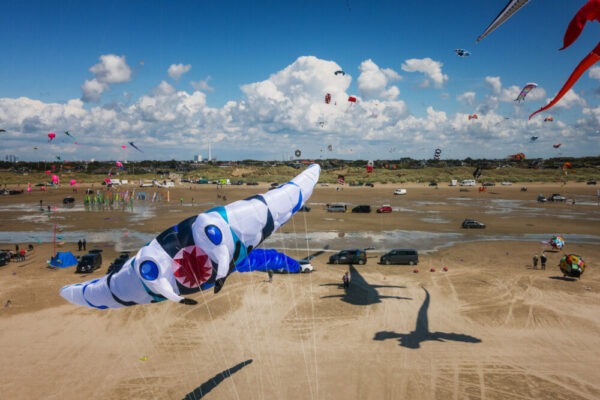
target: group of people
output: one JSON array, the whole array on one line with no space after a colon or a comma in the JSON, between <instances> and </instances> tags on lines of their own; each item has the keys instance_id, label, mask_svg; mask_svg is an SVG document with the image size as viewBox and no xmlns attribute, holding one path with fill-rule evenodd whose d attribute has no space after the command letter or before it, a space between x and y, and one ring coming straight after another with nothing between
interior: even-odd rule
<instances>
[{"instance_id":1,"label":"group of people","mask_svg":"<svg viewBox=\"0 0 600 400\"><path fill-rule=\"evenodd\" d=\"M540 262L541 270L545 270L546 268L547 257L546 256L544 252L543 251L539 257L538 256L536 253L533 257L533 269L537 269L538 264L538 260Z\"/></svg>"},{"instance_id":2,"label":"group of people","mask_svg":"<svg viewBox=\"0 0 600 400\"><path fill-rule=\"evenodd\" d=\"M82 241L81 238L78 242L78 251L86 251L86 246L87 246L85 237Z\"/></svg>"}]
</instances>

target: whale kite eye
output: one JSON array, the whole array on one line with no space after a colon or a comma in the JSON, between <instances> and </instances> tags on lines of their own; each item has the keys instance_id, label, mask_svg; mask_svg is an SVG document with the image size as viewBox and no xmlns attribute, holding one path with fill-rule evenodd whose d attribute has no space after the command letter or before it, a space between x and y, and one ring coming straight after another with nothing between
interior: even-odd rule
<instances>
[{"instance_id":1,"label":"whale kite eye","mask_svg":"<svg viewBox=\"0 0 600 400\"><path fill-rule=\"evenodd\" d=\"M221 230L216 226L214 225L207 225L205 228L205 234L214 245L220 245L222 241L223 237Z\"/></svg>"},{"instance_id":2,"label":"whale kite eye","mask_svg":"<svg viewBox=\"0 0 600 400\"><path fill-rule=\"evenodd\" d=\"M146 261L141 264L139 268L140 274L144 279L151 281L155 280L158 276L159 275L159 271L158 267L154 262L150 261Z\"/></svg>"}]
</instances>

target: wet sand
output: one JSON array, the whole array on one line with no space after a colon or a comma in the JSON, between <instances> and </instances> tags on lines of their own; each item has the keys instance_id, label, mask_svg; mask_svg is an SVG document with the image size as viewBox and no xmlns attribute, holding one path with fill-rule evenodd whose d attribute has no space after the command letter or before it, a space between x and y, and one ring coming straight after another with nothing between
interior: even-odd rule
<instances>
[{"instance_id":1,"label":"wet sand","mask_svg":"<svg viewBox=\"0 0 600 400\"><path fill-rule=\"evenodd\" d=\"M298 258L316 254L313 274L275 275L272 283L261 273L233 273L221 293L203 292L191 296L200 303L189 307L170 302L112 310L93 310L70 305L57 294L62 285L101 277L121 250L137 250L143 240L204 209L266 191L267 185L217 188L212 185L185 186L164 193L162 202L136 201L132 210L110 209L91 211L82 207L82 187L75 194L68 188L0 198L0 231L29 237L18 245L34 244L34 251L25 261L0 267L0 351L2 355L0 399L150 398L155 399L400 399L521 399L544 398L595 399L600 397L599 362L596 355L600 344L600 275L594 271L600 257L600 211L594 186L571 185L529 184L523 193L520 185L491 187L485 193L444 186L437 189L417 184L397 186L354 187L318 186L310 200L311 212L297 214L268 244ZM557 266L563 251L549 251L546 271L532 269L531 257L547 247L540 242L555 234L563 234L567 242L563 252L580 254L589 265L581 280L564 280ZM87 248L103 248L103 267L91 274L74 274L74 268L48 269L46 263L55 249L81 255L76 242L82 233L87 237ZM353 281L347 294L341 287L341 278L348 266L326 264L331 252L353 247L371 247L367 264L351 268ZM392 247L408 247L391 233L403 231L421 253L418 267L378 265L378 255ZM377 206L389 203L395 210L390 214L326 213L325 204L339 202ZM536 203L537 193L560 193L576 202ZM479 219L488 226L483 230L462 230L459 223L466 217ZM61 199L69 194L76 197L75 209L64 209ZM407 196L393 196L395 187L408 188ZM0 247L12 249L16 242L9 237ZM51 212L39 210L40 198ZM431 236L440 235L443 247ZM58 239L54 244L52 238L56 226Z\"/></svg>"}]
</instances>

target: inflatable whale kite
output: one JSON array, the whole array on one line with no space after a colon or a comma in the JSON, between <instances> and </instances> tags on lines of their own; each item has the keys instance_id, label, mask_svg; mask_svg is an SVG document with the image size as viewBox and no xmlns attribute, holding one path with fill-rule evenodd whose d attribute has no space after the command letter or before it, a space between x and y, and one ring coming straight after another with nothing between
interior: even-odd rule
<instances>
[{"instance_id":1,"label":"inflatable whale kite","mask_svg":"<svg viewBox=\"0 0 600 400\"><path fill-rule=\"evenodd\" d=\"M184 304L197 304L195 300L183 296L213 287L216 294L222 289L227 277L248 254L287 221L306 203L319 179L320 167L314 163L289 182L263 194L210 209L203 213L189 218L166 230L138 251L136 255L128 260L118 272L109 274L101 278L63 287L59 292L65 299L75 304L99 309L116 308L159 302L167 299Z\"/></svg>"}]
</instances>

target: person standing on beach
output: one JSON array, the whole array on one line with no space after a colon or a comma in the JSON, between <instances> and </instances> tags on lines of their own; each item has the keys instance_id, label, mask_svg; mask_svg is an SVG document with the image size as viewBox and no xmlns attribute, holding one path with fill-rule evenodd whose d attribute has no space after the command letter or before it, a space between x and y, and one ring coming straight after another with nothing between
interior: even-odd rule
<instances>
[{"instance_id":1,"label":"person standing on beach","mask_svg":"<svg viewBox=\"0 0 600 400\"><path fill-rule=\"evenodd\" d=\"M541 269L544 270L545 270L547 258L545 254L545 253L542 252L540 259L541 263Z\"/></svg>"},{"instance_id":2,"label":"person standing on beach","mask_svg":"<svg viewBox=\"0 0 600 400\"><path fill-rule=\"evenodd\" d=\"M86 251L86 239L84 238L82 242L83 250Z\"/></svg>"},{"instance_id":3,"label":"person standing on beach","mask_svg":"<svg viewBox=\"0 0 600 400\"><path fill-rule=\"evenodd\" d=\"M81 238L78 242L78 251L81 251L83 246L83 244Z\"/></svg>"},{"instance_id":4,"label":"person standing on beach","mask_svg":"<svg viewBox=\"0 0 600 400\"><path fill-rule=\"evenodd\" d=\"M538 256L536 253L533 257L533 269L537 269L538 261Z\"/></svg>"},{"instance_id":5,"label":"person standing on beach","mask_svg":"<svg viewBox=\"0 0 600 400\"><path fill-rule=\"evenodd\" d=\"M269 284L270 283L272 283L273 276L273 272L270 268L267 273L268 273Z\"/></svg>"}]
</instances>

